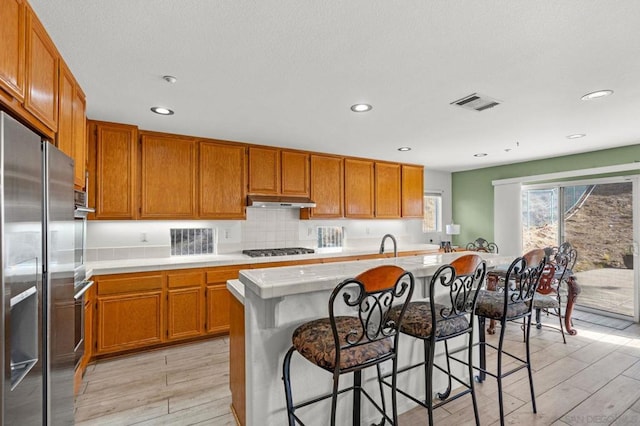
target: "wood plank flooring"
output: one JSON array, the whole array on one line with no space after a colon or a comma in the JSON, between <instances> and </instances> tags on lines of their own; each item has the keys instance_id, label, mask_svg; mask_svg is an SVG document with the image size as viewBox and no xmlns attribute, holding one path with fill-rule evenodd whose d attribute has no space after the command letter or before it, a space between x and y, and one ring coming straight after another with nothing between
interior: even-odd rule
<instances>
[{"instance_id":1,"label":"wood plank flooring","mask_svg":"<svg viewBox=\"0 0 640 426\"><path fill-rule=\"evenodd\" d=\"M504 380L505 423L513 425L640 425L640 325L634 324L622 330L575 320L578 336L567 336L567 345L563 344L559 333L545 328L541 330L532 329L531 345L534 383L538 413L533 415L526 371L521 371ZM76 425L235 425L229 407L231 402L228 384L228 338L224 337L115 359L99 361L89 366L76 402ZM435 425L474 425L471 399L467 396L437 409L434 415ZM496 381L488 376L486 381L477 387L481 425L499 425ZM426 411L418 407L400 416L400 425L426 424ZM513 323L507 330L509 350L517 352L524 349L521 329ZM488 356L487 366L495 365L495 357ZM557 325L557 319L551 317L544 321Z\"/></svg>"}]
</instances>

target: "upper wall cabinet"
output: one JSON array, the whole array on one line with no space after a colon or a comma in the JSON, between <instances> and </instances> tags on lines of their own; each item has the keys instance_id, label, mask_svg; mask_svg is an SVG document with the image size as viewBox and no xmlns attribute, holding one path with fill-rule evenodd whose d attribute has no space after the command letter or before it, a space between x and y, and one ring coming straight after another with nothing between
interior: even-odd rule
<instances>
[{"instance_id":1,"label":"upper wall cabinet","mask_svg":"<svg viewBox=\"0 0 640 426\"><path fill-rule=\"evenodd\" d=\"M77 188L85 188L85 183L86 157L87 151L86 147L87 143L86 138L86 116L85 112L86 108L85 96L66 65L64 61L60 60L59 82L58 131L56 137L57 147L74 159L75 164L74 183Z\"/></svg>"},{"instance_id":2,"label":"upper wall cabinet","mask_svg":"<svg viewBox=\"0 0 640 426\"><path fill-rule=\"evenodd\" d=\"M245 215L247 174L246 169L246 146L242 145L200 141L199 146L199 212L200 218L225 219L244 219Z\"/></svg>"},{"instance_id":3,"label":"upper wall cabinet","mask_svg":"<svg viewBox=\"0 0 640 426\"><path fill-rule=\"evenodd\" d=\"M345 216L349 218L374 218L374 161L348 158L344 160L345 176L344 180L345 186Z\"/></svg>"},{"instance_id":4,"label":"upper wall cabinet","mask_svg":"<svg viewBox=\"0 0 640 426\"><path fill-rule=\"evenodd\" d=\"M144 133L141 138L141 205L140 218L149 219L166 219L195 218L197 214L196 202L197 154L197 141L191 138L150 133Z\"/></svg>"},{"instance_id":5,"label":"upper wall cabinet","mask_svg":"<svg viewBox=\"0 0 640 426\"><path fill-rule=\"evenodd\" d=\"M0 0L0 88L22 102L24 98L25 57L26 45L26 10L25 3L21 0Z\"/></svg>"},{"instance_id":6,"label":"upper wall cabinet","mask_svg":"<svg viewBox=\"0 0 640 426\"><path fill-rule=\"evenodd\" d=\"M310 191L309 154L302 152L261 147L249 147L249 181L248 194L293 196L309 196Z\"/></svg>"},{"instance_id":7,"label":"upper wall cabinet","mask_svg":"<svg viewBox=\"0 0 640 426\"><path fill-rule=\"evenodd\" d=\"M414 217L419 218L423 217L424 183L424 169L422 166L408 165L402 164L402 218Z\"/></svg>"},{"instance_id":8,"label":"upper wall cabinet","mask_svg":"<svg viewBox=\"0 0 640 426\"><path fill-rule=\"evenodd\" d=\"M111 123L90 121L88 125L89 133L89 205L95 207L95 214L89 218L102 219L135 219L137 207L136 189L137 151L137 127L133 126Z\"/></svg>"},{"instance_id":9,"label":"upper wall cabinet","mask_svg":"<svg viewBox=\"0 0 640 426\"><path fill-rule=\"evenodd\" d=\"M308 153L294 151L282 150L281 153L281 195L288 196L302 196L309 197L310 193L310 157Z\"/></svg>"},{"instance_id":10,"label":"upper wall cabinet","mask_svg":"<svg viewBox=\"0 0 640 426\"><path fill-rule=\"evenodd\" d=\"M249 147L249 183L248 194L264 194L275 195L279 194L280 188L280 150L261 147Z\"/></svg>"},{"instance_id":11,"label":"upper wall cabinet","mask_svg":"<svg viewBox=\"0 0 640 426\"><path fill-rule=\"evenodd\" d=\"M27 18L26 47L26 89L24 107L44 124L53 131L57 131L58 109L58 87L59 83L58 76L59 65L58 64L59 56L54 44L49 37L41 23L33 12L29 11Z\"/></svg>"},{"instance_id":12,"label":"upper wall cabinet","mask_svg":"<svg viewBox=\"0 0 640 426\"><path fill-rule=\"evenodd\" d=\"M344 187L344 173L343 158L335 156L328 156L311 154L310 159L310 169L311 179L310 196L316 203L316 207L301 209L300 217L304 219L319 218L338 218L343 217Z\"/></svg>"},{"instance_id":13,"label":"upper wall cabinet","mask_svg":"<svg viewBox=\"0 0 640 426\"><path fill-rule=\"evenodd\" d=\"M400 218L401 214L401 165L396 163L391 163L375 162L375 216L378 218Z\"/></svg>"}]
</instances>

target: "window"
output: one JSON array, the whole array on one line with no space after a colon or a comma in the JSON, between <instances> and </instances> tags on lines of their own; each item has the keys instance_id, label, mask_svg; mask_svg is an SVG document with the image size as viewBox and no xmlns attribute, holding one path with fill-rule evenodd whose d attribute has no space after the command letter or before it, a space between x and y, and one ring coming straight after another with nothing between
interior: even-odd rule
<instances>
[{"instance_id":1,"label":"window","mask_svg":"<svg viewBox=\"0 0 640 426\"><path fill-rule=\"evenodd\" d=\"M425 193L424 198L423 230L423 232L442 232L442 195L437 193Z\"/></svg>"}]
</instances>

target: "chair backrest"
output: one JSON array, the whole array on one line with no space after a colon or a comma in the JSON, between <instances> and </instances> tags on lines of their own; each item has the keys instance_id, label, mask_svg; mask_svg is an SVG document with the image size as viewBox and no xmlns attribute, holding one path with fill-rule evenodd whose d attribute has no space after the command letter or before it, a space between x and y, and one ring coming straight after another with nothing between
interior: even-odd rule
<instances>
[{"instance_id":1,"label":"chair backrest","mask_svg":"<svg viewBox=\"0 0 640 426\"><path fill-rule=\"evenodd\" d=\"M537 287L536 291L541 294L548 294L557 292L554 286L555 281L556 283L555 274L556 271L554 263L547 263L540 278L538 287Z\"/></svg>"},{"instance_id":2,"label":"chair backrest","mask_svg":"<svg viewBox=\"0 0 640 426\"><path fill-rule=\"evenodd\" d=\"M547 258L543 249L535 249L528 252L523 256L515 259L508 268L505 281L512 290L505 291L504 308L504 312L507 312L508 305L517 303L528 302L529 307L528 312L530 314L533 304L530 302L535 294L547 262Z\"/></svg>"},{"instance_id":3,"label":"chair backrest","mask_svg":"<svg viewBox=\"0 0 640 426\"><path fill-rule=\"evenodd\" d=\"M434 330L431 334L433 340L438 336L438 322L465 315L474 311L479 288L483 285L486 273L486 264L480 256L475 254L469 254L457 258L449 264L439 267L430 280L429 295L431 318L431 324L435 324ZM471 326L474 321L470 321Z\"/></svg>"},{"instance_id":4,"label":"chair backrest","mask_svg":"<svg viewBox=\"0 0 640 426\"><path fill-rule=\"evenodd\" d=\"M333 291L329 300L329 314L336 348L344 349L365 344L392 337L397 339L398 330L414 288L414 275L394 265L383 265L360 273L357 277L344 280ZM341 336L336 324L337 313L346 311L354 311L359 321L358 329L348 330ZM389 315L389 309L400 300L402 308L399 316L396 321L392 320ZM336 365L340 365L340 350L336 350ZM397 340L393 347L397 347Z\"/></svg>"},{"instance_id":5,"label":"chair backrest","mask_svg":"<svg viewBox=\"0 0 640 426\"><path fill-rule=\"evenodd\" d=\"M474 241L467 244L466 249L472 251L477 251L491 253L498 253L498 247L495 243L487 241L486 239L479 237Z\"/></svg>"}]
</instances>

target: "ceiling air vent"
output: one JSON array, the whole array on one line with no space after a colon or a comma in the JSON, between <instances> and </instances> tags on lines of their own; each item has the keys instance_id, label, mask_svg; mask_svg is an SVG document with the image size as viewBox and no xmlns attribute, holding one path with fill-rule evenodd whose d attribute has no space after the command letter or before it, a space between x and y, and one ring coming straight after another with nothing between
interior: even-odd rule
<instances>
[{"instance_id":1,"label":"ceiling air vent","mask_svg":"<svg viewBox=\"0 0 640 426\"><path fill-rule=\"evenodd\" d=\"M461 107L467 109L478 111L483 111L494 107L500 104L501 102L487 96L476 93L472 94L464 97L451 103L451 105L456 105Z\"/></svg>"}]
</instances>

